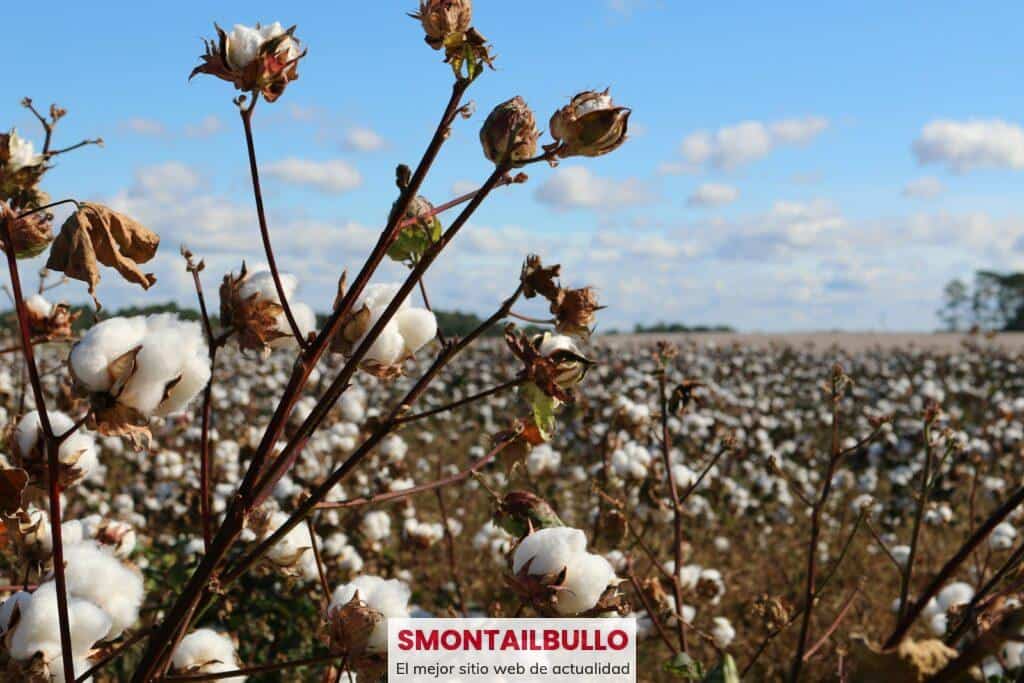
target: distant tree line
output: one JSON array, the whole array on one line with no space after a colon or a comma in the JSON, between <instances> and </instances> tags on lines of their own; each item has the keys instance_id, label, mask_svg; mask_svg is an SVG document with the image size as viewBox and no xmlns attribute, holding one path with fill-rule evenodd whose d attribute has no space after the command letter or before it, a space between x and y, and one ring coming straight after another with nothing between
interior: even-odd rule
<instances>
[{"instance_id":1,"label":"distant tree line","mask_svg":"<svg viewBox=\"0 0 1024 683\"><path fill-rule=\"evenodd\" d=\"M183 307L173 301L154 305L124 307L114 310L104 309L99 316L100 319L122 316L126 317L164 313L173 313L186 320L200 320L198 309ZM479 315L459 311L435 310L438 326L447 337L463 337L475 329L484 321ZM718 333L735 332L734 328L726 325L703 325L689 326L679 323L661 322L651 325L636 324L632 330L633 334L704 333ZM73 324L74 332L80 332L97 322L94 310L91 306L73 305L71 310L83 313ZM12 309L0 312L0 332L13 332L16 328L16 319ZM503 335L503 327L499 325L489 329L485 336L495 337ZM542 328L532 325L520 326L529 334L542 332ZM211 320L215 329L219 324L216 307L210 310ZM317 314L318 326L323 326L329 317L325 314ZM624 333L616 329L610 329L603 333L613 335Z\"/></svg>"},{"instance_id":2,"label":"distant tree line","mask_svg":"<svg viewBox=\"0 0 1024 683\"><path fill-rule=\"evenodd\" d=\"M938 313L945 329L951 331L975 329L1010 331L1024 331L1024 272L1001 273L983 270L975 273L973 282L968 283L961 279L954 279L945 286L943 293L943 301Z\"/></svg>"}]
</instances>

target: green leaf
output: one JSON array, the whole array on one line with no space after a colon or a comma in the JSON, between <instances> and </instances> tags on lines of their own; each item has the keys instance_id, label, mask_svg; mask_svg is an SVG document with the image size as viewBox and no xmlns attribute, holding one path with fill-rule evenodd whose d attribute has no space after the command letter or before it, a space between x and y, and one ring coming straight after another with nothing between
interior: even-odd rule
<instances>
[{"instance_id":1,"label":"green leaf","mask_svg":"<svg viewBox=\"0 0 1024 683\"><path fill-rule=\"evenodd\" d=\"M549 441L557 426L556 413L561 404L559 400L546 394L532 382L528 382L520 387L520 395L531 405L534 422L545 441Z\"/></svg>"},{"instance_id":2,"label":"green leaf","mask_svg":"<svg viewBox=\"0 0 1024 683\"><path fill-rule=\"evenodd\" d=\"M680 652L664 664L663 670L674 677L689 681L700 681L704 680L704 670L702 664L684 652Z\"/></svg>"},{"instance_id":3,"label":"green leaf","mask_svg":"<svg viewBox=\"0 0 1024 683\"><path fill-rule=\"evenodd\" d=\"M740 679L736 664L730 654L723 654L723 658L713 670L709 672L706 678L704 678L704 683L740 683Z\"/></svg>"}]
</instances>

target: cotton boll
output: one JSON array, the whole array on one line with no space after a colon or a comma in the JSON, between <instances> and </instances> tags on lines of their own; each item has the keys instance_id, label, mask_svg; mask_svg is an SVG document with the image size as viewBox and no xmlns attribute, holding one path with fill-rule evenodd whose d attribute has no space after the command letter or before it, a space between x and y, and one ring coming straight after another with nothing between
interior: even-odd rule
<instances>
[{"instance_id":1,"label":"cotton boll","mask_svg":"<svg viewBox=\"0 0 1024 683\"><path fill-rule=\"evenodd\" d=\"M48 318L53 310L53 305L49 302L40 294L35 294L25 299L25 303L27 309L36 316L43 318Z\"/></svg>"},{"instance_id":2,"label":"cotton boll","mask_svg":"<svg viewBox=\"0 0 1024 683\"><path fill-rule=\"evenodd\" d=\"M557 594L556 610L563 615L579 614L594 607L607 587L615 578L614 570L606 558L595 554L585 553L576 557L568 567L565 582Z\"/></svg>"},{"instance_id":3,"label":"cotton boll","mask_svg":"<svg viewBox=\"0 0 1024 683\"><path fill-rule=\"evenodd\" d=\"M64 547L65 573L69 595L87 600L103 609L110 617L108 638L115 638L137 621L144 596L144 587L142 575L120 561L109 551L92 540Z\"/></svg>"},{"instance_id":4,"label":"cotton boll","mask_svg":"<svg viewBox=\"0 0 1024 683\"><path fill-rule=\"evenodd\" d=\"M30 599L19 605L20 619L10 636L8 652L12 658L21 661L30 659L40 652L58 681L64 676L55 672L61 666L58 660L62 655L56 589L54 582L50 581L39 586ZM68 596L68 611L73 659L83 661L87 652L109 632L111 623L108 615L100 608L86 600ZM76 665L76 673L84 673L84 669L79 671Z\"/></svg>"},{"instance_id":5,"label":"cotton boll","mask_svg":"<svg viewBox=\"0 0 1024 683\"><path fill-rule=\"evenodd\" d=\"M415 354L418 350L435 337L437 333L437 324L435 315L431 311L424 309L410 308L400 311L394 318L404 342L404 350L406 356Z\"/></svg>"},{"instance_id":6,"label":"cotton boll","mask_svg":"<svg viewBox=\"0 0 1024 683\"><path fill-rule=\"evenodd\" d=\"M372 542L379 542L386 539L390 536L391 524L390 515L385 511L379 510L369 512L365 515L360 525L360 529L364 535Z\"/></svg>"},{"instance_id":7,"label":"cotton boll","mask_svg":"<svg viewBox=\"0 0 1024 683\"><path fill-rule=\"evenodd\" d=\"M365 354L365 360L378 363L384 366L393 365L402 360L405 347L405 342L397 326L393 324L387 324Z\"/></svg>"},{"instance_id":8,"label":"cotton boll","mask_svg":"<svg viewBox=\"0 0 1024 683\"><path fill-rule=\"evenodd\" d=\"M948 622L948 618L946 612L941 612L932 616L928 621L930 629L935 636L942 636L946 633Z\"/></svg>"},{"instance_id":9,"label":"cotton boll","mask_svg":"<svg viewBox=\"0 0 1024 683\"><path fill-rule=\"evenodd\" d=\"M304 524L298 524L289 531L267 551L267 558L279 567L288 568L296 568L298 574L307 579L311 578L306 568L307 563L311 561L316 562L312 551L313 543L308 527ZM271 515L264 539L268 538L289 520L289 515L278 510ZM315 577L315 563L313 567Z\"/></svg>"},{"instance_id":10,"label":"cotton boll","mask_svg":"<svg viewBox=\"0 0 1024 683\"><path fill-rule=\"evenodd\" d=\"M545 334L542 338L538 351L543 356L548 356L557 351L568 351L579 355L579 350L574 340L570 336L555 334Z\"/></svg>"},{"instance_id":11,"label":"cotton boll","mask_svg":"<svg viewBox=\"0 0 1024 683\"><path fill-rule=\"evenodd\" d=\"M205 628L194 631L183 638L173 654L172 665L177 672L220 673L238 669L239 665L234 643L228 636L211 629ZM246 679L245 675L227 678L217 679L231 683L241 683Z\"/></svg>"},{"instance_id":12,"label":"cotton boll","mask_svg":"<svg viewBox=\"0 0 1024 683\"><path fill-rule=\"evenodd\" d=\"M75 432L66 438L61 444L58 450L58 458L62 464L73 467L80 472L79 478L88 477L98 466L98 453L94 438L83 428L78 428ZM20 420L15 430L15 441L22 461L28 463L34 462L41 465L46 461L42 442L42 428L39 411L31 411ZM57 435L61 435L75 427L75 422L71 417L60 411L47 411L52 431Z\"/></svg>"},{"instance_id":13,"label":"cotton boll","mask_svg":"<svg viewBox=\"0 0 1024 683\"><path fill-rule=\"evenodd\" d=\"M387 647L387 618L407 618L410 613L408 604L411 594L409 586L403 581L396 579L385 580L379 577L370 575L361 575L349 583L341 585L334 591L329 607L329 611L340 608L349 603L358 591L359 597L368 606L385 617L376 626L370 636L367 646L368 652L384 652Z\"/></svg>"},{"instance_id":14,"label":"cotton boll","mask_svg":"<svg viewBox=\"0 0 1024 683\"><path fill-rule=\"evenodd\" d=\"M587 540L585 534L581 530L568 527L552 527L539 530L525 537L517 547L513 556L513 572L518 574L529 561L529 574L538 576L560 572L585 551Z\"/></svg>"},{"instance_id":15,"label":"cotton boll","mask_svg":"<svg viewBox=\"0 0 1024 683\"><path fill-rule=\"evenodd\" d=\"M937 596L937 601L943 612L947 612L953 607L958 605L967 604L974 597L974 590L969 584L962 582L955 582L944 587Z\"/></svg>"},{"instance_id":16,"label":"cotton boll","mask_svg":"<svg viewBox=\"0 0 1024 683\"><path fill-rule=\"evenodd\" d=\"M1014 544L1017 534L1016 529L1010 523L1004 522L996 526L989 537L988 542L991 549L995 551L1002 551L1010 549Z\"/></svg>"},{"instance_id":17,"label":"cotton boll","mask_svg":"<svg viewBox=\"0 0 1024 683\"><path fill-rule=\"evenodd\" d=\"M146 333L146 319L140 316L128 318L118 317L105 320L90 328L72 350L68 360L74 377L88 389L94 392L102 392L110 389L114 379L107 370L110 362L140 345Z\"/></svg>"},{"instance_id":18,"label":"cotton boll","mask_svg":"<svg viewBox=\"0 0 1024 683\"><path fill-rule=\"evenodd\" d=\"M727 648L735 638L736 632L728 619L723 617L715 617L713 620L713 626L711 630L711 634L715 644L718 648L723 649Z\"/></svg>"}]
</instances>

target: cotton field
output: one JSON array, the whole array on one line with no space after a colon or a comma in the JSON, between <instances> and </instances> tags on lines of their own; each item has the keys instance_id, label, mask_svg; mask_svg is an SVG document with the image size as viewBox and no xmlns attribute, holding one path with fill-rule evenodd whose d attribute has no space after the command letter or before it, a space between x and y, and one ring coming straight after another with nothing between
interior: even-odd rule
<instances>
[{"instance_id":1,"label":"cotton field","mask_svg":"<svg viewBox=\"0 0 1024 683\"><path fill-rule=\"evenodd\" d=\"M638 618L643 680L669 678L682 616L689 657L712 665L729 652L747 681L783 678L798 636L811 508L827 482L835 405L842 458L833 468L815 550L821 595L811 620L807 675L818 681L858 658L858 642L878 644L896 624L909 554L915 554L906 603L914 600L963 541L1019 486L1024 424L1020 357L979 338L954 351L803 349L781 345L769 350L686 341L666 364L667 387L689 385L688 397L664 422L670 445L664 459L660 381L665 349L595 338L585 349L595 364L578 388L578 401L561 409L551 441L531 447L520 441L493 453L502 433L531 408L515 388L409 423L380 443L361 469L331 491L308 525L298 525L277 542L255 568L214 602L173 657L182 671L211 651L212 673L286 653L299 661L346 637L357 590L364 608L379 614L365 652L382 653L387 616L621 613ZM137 451L122 438L77 431L62 461L78 479L64 507L63 540L76 656L84 665L145 629L203 554L200 491L200 417L187 411L154 427L151 442ZM213 515L224 515L289 375L286 353L248 354L230 346L222 350L213 385L210 483ZM282 525L303 497L366 439L383 410L409 390L423 362L396 379L359 374L243 532L241 554ZM1012 510L931 595L909 633L919 642L971 640L980 626L961 622L968 608L996 622L1016 609L1019 509ZM52 550L46 510L31 506L9 520L5 554L7 654L15 662L60 652L52 584L46 569ZM518 376L517 358L499 341L489 341L463 356L421 401L422 412L451 405ZM26 392L13 354L7 354L0 378L4 420L13 426L7 462L32 452L38 419ZM1009 631L975 664L989 676L1017 676L1022 651ZM39 348L44 390L64 396L66 346ZM317 370L285 433L297 427L330 367ZM680 566L675 563L672 499L668 471L682 509ZM116 681L131 669L130 653L99 676ZM834 405L829 392L837 363L848 387ZM311 664L289 674L295 681L323 675ZM542 586L568 567L554 596ZM929 484L924 505L919 492L926 472ZM683 605L674 603L677 577Z\"/></svg>"}]
</instances>

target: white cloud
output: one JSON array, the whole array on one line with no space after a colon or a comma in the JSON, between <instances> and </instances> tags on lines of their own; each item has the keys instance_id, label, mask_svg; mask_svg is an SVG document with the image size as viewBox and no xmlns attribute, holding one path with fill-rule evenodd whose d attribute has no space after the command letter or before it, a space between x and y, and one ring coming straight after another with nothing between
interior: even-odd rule
<instances>
[{"instance_id":1,"label":"white cloud","mask_svg":"<svg viewBox=\"0 0 1024 683\"><path fill-rule=\"evenodd\" d=\"M802 118L792 118L767 123L759 121L747 121L713 131L703 130L691 134L682 141L680 152L688 167L693 170L708 166L718 169L734 169L765 157L780 146L806 144L826 130L830 123L823 117L809 116Z\"/></svg>"},{"instance_id":2,"label":"white cloud","mask_svg":"<svg viewBox=\"0 0 1024 683\"><path fill-rule=\"evenodd\" d=\"M908 181L902 191L902 195L907 198L924 199L931 199L939 196L945 191L945 187L939 179L932 176L925 176Z\"/></svg>"},{"instance_id":3,"label":"white cloud","mask_svg":"<svg viewBox=\"0 0 1024 683\"><path fill-rule=\"evenodd\" d=\"M186 125L184 131L186 136L192 138L205 138L216 134L223 130L223 123L220 118L214 115L207 115L199 123Z\"/></svg>"},{"instance_id":4,"label":"white cloud","mask_svg":"<svg viewBox=\"0 0 1024 683\"><path fill-rule=\"evenodd\" d=\"M268 164L265 169L268 175L288 184L309 187L326 194L341 194L359 187L362 183L362 177L358 170L346 161L338 159L321 161L308 160L295 158L289 158Z\"/></svg>"},{"instance_id":5,"label":"white cloud","mask_svg":"<svg viewBox=\"0 0 1024 683\"><path fill-rule=\"evenodd\" d=\"M169 132L164 124L158 120L136 117L123 121L120 127L134 134L151 137L165 137Z\"/></svg>"},{"instance_id":6,"label":"white cloud","mask_svg":"<svg viewBox=\"0 0 1024 683\"><path fill-rule=\"evenodd\" d=\"M919 164L945 164L952 172L961 173L980 168L1002 168L1019 169L1024 168L1024 130L1019 125L998 119L974 119L966 121L938 120L930 122L924 126L919 136L913 143L912 148Z\"/></svg>"},{"instance_id":7,"label":"white cloud","mask_svg":"<svg viewBox=\"0 0 1024 683\"><path fill-rule=\"evenodd\" d=\"M385 145L385 141L380 135L370 128L357 126L354 126L347 129L343 144L346 149L363 152L369 152L381 150Z\"/></svg>"},{"instance_id":8,"label":"white cloud","mask_svg":"<svg viewBox=\"0 0 1024 683\"><path fill-rule=\"evenodd\" d=\"M450 192L453 197L461 196L473 192L478 189L479 185L478 183L470 180L456 180L451 187Z\"/></svg>"},{"instance_id":9,"label":"white cloud","mask_svg":"<svg viewBox=\"0 0 1024 683\"><path fill-rule=\"evenodd\" d=\"M134 196L158 197L162 199L174 197L195 191L200 185L201 176L195 169L183 163L175 161L171 161L160 164L141 168L135 172L135 184L130 191Z\"/></svg>"},{"instance_id":10,"label":"white cloud","mask_svg":"<svg viewBox=\"0 0 1024 683\"><path fill-rule=\"evenodd\" d=\"M739 191L736 187L729 185L709 183L705 183L697 187L687 199L687 206L702 208L723 206L730 204L736 201L740 195Z\"/></svg>"},{"instance_id":11,"label":"white cloud","mask_svg":"<svg viewBox=\"0 0 1024 683\"><path fill-rule=\"evenodd\" d=\"M581 208L588 209L610 209L646 203L652 199L650 193L639 179L614 180L594 175L586 166L560 167L535 192L536 200L559 209Z\"/></svg>"}]
</instances>

